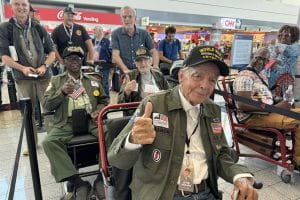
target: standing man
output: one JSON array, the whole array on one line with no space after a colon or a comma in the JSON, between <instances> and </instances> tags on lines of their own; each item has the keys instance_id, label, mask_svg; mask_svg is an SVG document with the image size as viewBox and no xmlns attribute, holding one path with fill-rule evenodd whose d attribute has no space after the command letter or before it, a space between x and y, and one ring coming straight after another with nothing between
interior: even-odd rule
<instances>
[{"instance_id":1,"label":"standing man","mask_svg":"<svg viewBox=\"0 0 300 200\"><path fill-rule=\"evenodd\" d=\"M256 200L258 196L252 185L252 176L247 168L234 162L234 151L227 145L221 122L221 109L208 98L212 93L219 75L225 76L229 75L229 68L223 61L222 54L219 50L209 46L195 47L184 63L184 67L179 71L179 81L180 85L172 89L145 98L128 124L113 142L108 152L108 160L110 164L122 169L129 169L133 166L133 175L131 185L133 200L183 200L188 199L209 200L222 199L218 191L217 178L221 177L225 180L234 184L235 190L239 190L240 194L239 199L246 199ZM184 175L189 177L183 179Z\"/></svg>"},{"instance_id":2,"label":"standing man","mask_svg":"<svg viewBox=\"0 0 300 200\"><path fill-rule=\"evenodd\" d=\"M29 4L28 0L12 0L11 3L13 13L13 17L7 22L5 22L0 25L0 56L5 64L12 68L18 89L19 97L31 97L33 108L35 107L37 98L41 100L48 85L51 77L49 66L55 59L54 46L50 37L44 27L29 17ZM34 126L35 137L37 145L36 126ZM33 111L32 115L34 120L35 111ZM25 155L28 151L24 151Z\"/></svg>"},{"instance_id":3,"label":"standing man","mask_svg":"<svg viewBox=\"0 0 300 200\"><path fill-rule=\"evenodd\" d=\"M88 63L93 63L93 54L94 52L92 42L85 28L81 25L74 23L74 17L76 14L73 8L71 7L66 7L63 12L63 22L53 30L51 36L56 48L55 51L56 60L59 62L61 68L62 67L63 69L64 63L62 57L61 57L64 49L69 46L78 46L82 48L84 52L84 56L83 65L86 65L88 61Z\"/></svg>"},{"instance_id":4,"label":"standing man","mask_svg":"<svg viewBox=\"0 0 300 200\"><path fill-rule=\"evenodd\" d=\"M160 62L160 67L163 74L168 75L170 69L173 62L180 59L184 60L184 56L182 51L181 44L179 40L175 38L176 30L176 28L172 26L165 28L165 39L162 40L159 44L158 49Z\"/></svg>"},{"instance_id":5,"label":"standing man","mask_svg":"<svg viewBox=\"0 0 300 200\"><path fill-rule=\"evenodd\" d=\"M126 74L131 70L136 68L135 61L135 53L139 47L143 47L147 48L150 52L152 56L153 60L153 67L158 68L159 59L157 50L154 47L153 41L148 32L142 29L136 27L135 22L136 24L136 13L134 9L128 6L126 6L121 9L120 15L122 20L123 26L113 31L112 36L112 56L113 62L117 64L121 71Z\"/></svg>"},{"instance_id":6,"label":"standing man","mask_svg":"<svg viewBox=\"0 0 300 200\"><path fill-rule=\"evenodd\" d=\"M111 64L111 56L110 43L109 39L105 38L103 28L100 26L96 26L94 29L94 36L95 36L92 40L92 44L93 42L95 52L94 53L94 59L95 61L100 60L104 60L102 61L106 62L101 64L103 77L102 81L106 94L109 95L109 78L110 68L111 68L109 64Z\"/></svg>"}]
</instances>

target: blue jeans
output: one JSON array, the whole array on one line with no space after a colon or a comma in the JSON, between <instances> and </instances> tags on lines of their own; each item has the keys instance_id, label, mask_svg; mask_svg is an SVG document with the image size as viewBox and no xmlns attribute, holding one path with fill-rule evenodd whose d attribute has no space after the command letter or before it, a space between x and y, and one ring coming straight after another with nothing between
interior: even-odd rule
<instances>
[{"instance_id":1,"label":"blue jeans","mask_svg":"<svg viewBox=\"0 0 300 200\"><path fill-rule=\"evenodd\" d=\"M175 195L173 199L174 200L216 200L216 199L212 193L211 193L209 188L206 188L206 190L195 194L193 194L189 195L191 196L185 197L181 195Z\"/></svg>"},{"instance_id":2,"label":"blue jeans","mask_svg":"<svg viewBox=\"0 0 300 200\"><path fill-rule=\"evenodd\" d=\"M109 79L110 67L104 65L102 68L101 73L102 71L103 76L102 83L105 91L108 96L109 96Z\"/></svg>"}]
</instances>

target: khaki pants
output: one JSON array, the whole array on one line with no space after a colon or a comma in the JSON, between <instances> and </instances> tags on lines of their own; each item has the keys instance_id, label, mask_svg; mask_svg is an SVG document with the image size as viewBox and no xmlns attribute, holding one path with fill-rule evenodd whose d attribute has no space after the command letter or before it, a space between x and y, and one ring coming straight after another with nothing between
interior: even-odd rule
<instances>
[{"instance_id":1,"label":"khaki pants","mask_svg":"<svg viewBox=\"0 0 300 200\"><path fill-rule=\"evenodd\" d=\"M47 87L48 87L49 83L50 80L42 80L38 81L34 80L16 80L16 82L18 89L18 94L19 98L29 97L31 99L32 105L32 121L35 122L35 106L38 98L40 102L42 101L43 97ZM37 128L34 122L33 126L35 139L36 144L38 143L37 134Z\"/></svg>"},{"instance_id":2,"label":"khaki pants","mask_svg":"<svg viewBox=\"0 0 300 200\"><path fill-rule=\"evenodd\" d=\"M57 182L60 182L69 177L77 174L76 169L72 162L72 161L67 152L67 148L66 144L73 138L71 123L69 122L60 128L54 127L49 133L43 141L43 145L44 151L48 158L50 162L51 168L51 172ZM98 130L97 126L95 122L90 121L88 129L89 133L90 133L98 138ZM99 164L101 164L101 159L99 159Z\"/></svg>"},{"instance_id":3,"label":"khaki pants","mask_svg":"<svg viewBox=\"0 0 300 200\"><path fill-rule=\"evenodd\" d=\"M300 166L300 121L292 118L275 113L271 113L268 115L255 115L246 120L245 124L253 126L264 127L270 127L278 129L285 129L294 128L295 130L295 145L294 149L295 149L294 159L298 166L299 164ZM290 110L295 112L300 113L300 108L295 108Z\"/></svg>"}]
</instances>

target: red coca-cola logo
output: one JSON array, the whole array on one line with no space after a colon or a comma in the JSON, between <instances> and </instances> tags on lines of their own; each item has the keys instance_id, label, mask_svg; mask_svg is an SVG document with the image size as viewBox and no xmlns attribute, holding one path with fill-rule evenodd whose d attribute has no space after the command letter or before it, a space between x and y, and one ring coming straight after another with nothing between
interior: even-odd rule
<instances>
[{"instance_id":1,"label":"red coca-cola logo","mask_svg":"<svg viewBox=\"0 0 300 200\"><path fill-rule=\"evenodd\" d=\"M57 14L57 19L62 20L63 18L63 10L60 10Z\"/></svg>"},{"instance_id":2,"label":"red coca-cola logo","mask_svg":"<svg viewBox=\"0 0 300 200\"><path fill-rule=\"evenodd\" d=\"M76 21L80 21L82 17L81 14L82 16L82 12L75 12L76 14L74 17L74 18ZM61 10L57 13L57 18L58 20L62 20L63 18L64 12L65 11Z\"/></svg>"}]
</instances>

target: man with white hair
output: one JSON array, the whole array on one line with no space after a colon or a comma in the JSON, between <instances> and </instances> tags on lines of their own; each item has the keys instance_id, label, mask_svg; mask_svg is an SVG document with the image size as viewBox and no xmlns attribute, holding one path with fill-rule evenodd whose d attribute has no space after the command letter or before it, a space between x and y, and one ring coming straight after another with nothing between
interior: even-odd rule
<instances>
[{"instance_id":1,"label":"man with white hair","mask_svg":"<svg viewBox=\"0 0 300 200\"><path fill-rule=\"evenodd\" d=\"M107 95L109 95L109 75L110 71L111 55L110 44L110 40L104 37L104 32L103 27L98 25L99 26L95 26L94 31L94 37L92 40L92 41L94 48L94 60L101 60L105 62L101 64L102 69L101 70L101 71L103 75L103 79L102 80L103 86Z\"/></svg>"},{"instance_id":2,"label":"man with white hair","mask_svg":"<svg viewBox=\"0 0 300 200\"><path fill-rule=\"evenodd\" d=\"M126 6L121 9L120 15L122 20L123 26L117 29L112 32L112 56L113 62L115 62L122 72L126 74L131 70L136 68L135 59L135 53L139 47L143 47L147 48L150 52L152 56L153 60L153 67L158 68L159 58L157 50L154 47L153 41L149 33L142 29L136 27L135 22L136 24L136 13L134 9L128 6Z\"/></svg>"}]
</instances>

